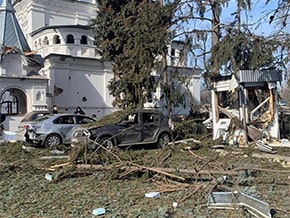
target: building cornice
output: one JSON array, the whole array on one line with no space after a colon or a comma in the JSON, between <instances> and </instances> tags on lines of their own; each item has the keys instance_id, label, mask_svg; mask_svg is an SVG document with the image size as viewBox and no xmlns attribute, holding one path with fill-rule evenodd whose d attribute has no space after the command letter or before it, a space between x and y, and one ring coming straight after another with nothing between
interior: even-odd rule
<instances>
[{"instance_id":1,"label":"building cornice","mask_svg":"<svg viewBox=\"0 0 290 218\"><path fill-rule=\"evenodd\" d=\"M53 29L60 29L73 28L78 29L89 30L93 28L91 26L83 25L56 25L54 26L50 26L42 27L34 31L30 34L32 37L37 34L43 31Z\"/></svg>"}]
</instances>

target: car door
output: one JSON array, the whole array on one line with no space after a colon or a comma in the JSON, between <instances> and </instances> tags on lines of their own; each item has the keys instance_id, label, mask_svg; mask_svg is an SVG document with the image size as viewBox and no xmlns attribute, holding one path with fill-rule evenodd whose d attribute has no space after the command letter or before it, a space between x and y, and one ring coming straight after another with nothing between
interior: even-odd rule
<instances>
[{"instance_id":1,"label":"car door","mask_svg":"<svg viewBox=\"0 0 290 218\"><path fill-rule=\"evenodd\" d=\"M73 131L78 125L77 126L74 117L74 115L64 115L59 117L55 120L53 122L57 128L56 129L55 131L62 135L65 142L67 142L70 138L71 135Z\"/></svg>"},{"instance_id":2,"label":"car door","mask_svg":"<svg viewBox=\"0 0 290 218\"><path fill-rule=\"evenodd\" d=\"M117 137L120 144L128 144L137 143L141 141L142 139L142 126L140 122L140 118L138 113L134 113L130 114L124 119L120 125L123 128L119 128L117 135L119 135Z\"/></svg>"},{"instance_id":3,"label":"car door","mask_svg":"<svg viewBox=\"0 0 290 218\"><path fill-rule=\"evenodd\" d=\"M144 142L147 142L154 141L156 138L160 129L160 117L158 113L150 112L145 112L143 113L142 114L143 129L143 133L142 137Z\"/></svg>"}]
</instances>

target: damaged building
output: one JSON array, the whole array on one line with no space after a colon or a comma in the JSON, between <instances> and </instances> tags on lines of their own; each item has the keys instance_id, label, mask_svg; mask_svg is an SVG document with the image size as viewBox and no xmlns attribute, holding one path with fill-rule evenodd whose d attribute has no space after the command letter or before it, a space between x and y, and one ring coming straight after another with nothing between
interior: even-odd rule
<instances>
[{"instance_id":1,"label":"damaged building","mask_svg":"<svg viewBox=\"0 0 290 218\"><path fill-rule=\"evenodd\" d=\"M15 16L14 10L9 1L3 1L0 10L0 42L1 46L0 73L0 80L1 114L8 115L6 119L4 125L6 129L11 123L15 123L20 121L22 117L17 116L20 114L24 114L31 111L40 111L47 110L47 106L46 97L48 82L49 79L39 73L40 70L43 66L43 61L42 57L31 50L21 29ZM26 106L30 104L30 108Z\"/></svg>"},{"instance_id":2,"label":"damaged building","mask_svg":"<svg viewBox=\"0 0 290 218\"><path fill-rule=\"evenodd\" d=\"M278 108L279 104L278 86L281 79L281 72L277 70L262 70L258 71L246 70L241 70L236 75L228 76L222 76L217 78L212 81L211 97L212 113L211 117L213 133L213 139L217 139L221 137L229 144L246 145L249 140L254 141L260 139L264 136L272 138L280 138L279 119L279 112Z\"/></svg>"}]
</instances>

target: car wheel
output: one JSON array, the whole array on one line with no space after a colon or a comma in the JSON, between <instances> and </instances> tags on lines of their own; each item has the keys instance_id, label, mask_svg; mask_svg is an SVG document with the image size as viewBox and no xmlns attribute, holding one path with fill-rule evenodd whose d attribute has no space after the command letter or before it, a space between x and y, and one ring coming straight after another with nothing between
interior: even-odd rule
<instances>
[{"instance_id":1,"label":"car wheel","mask_svg":"<svg viewBox=\"0 0 290 218\"><path fill-rule=\"evenodd\" d=\"M170 142L170 138L169 134L165 133L162 133L159 137L157 144L158 148L165 148L168 144Z\"/></svg>"},{"instance_id":2,"label":"car wheel","mask_svg":"<svg viewBox=\"0 0 290 218\"><path fill-rule=\"evenodd\" d=\"M109 137L104 137L99 140L99 144L106 148L106 149L111 150L113 149L114 145L114 144L111 138Z\"/></svg>"},{"instance_id":3,"label":"car wheel","mask_svg":"<svg viewBox=\"0 0 290 218\"><path fill-rule=\"evenodd\" d=\"M59 135L55 134L53 134L49 135L46 139L45 143L45 147L50 147L54 145L60 145L61 143L61 137Z\"/></svg>"}]
</instances>

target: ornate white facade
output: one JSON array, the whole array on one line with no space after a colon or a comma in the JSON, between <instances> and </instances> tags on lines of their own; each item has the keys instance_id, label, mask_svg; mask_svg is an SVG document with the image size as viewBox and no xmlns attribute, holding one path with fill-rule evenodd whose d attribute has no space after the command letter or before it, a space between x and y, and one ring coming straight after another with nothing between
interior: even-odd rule
<instances>
[{"instance_id":1,"label":"ornate white facade","mask_svg":"<svg viewBox=\"0 0 290 218\"><path fill-rule=\"evenodd\" d=\"M49 107L54 104L58 105L61 112L73 112L78 105L89 115L95 114L100 117L114 110L112 106L112 99L107 88L108 82L113 76L110 63L100 61L100 57L95 53L94 34L90 27L91 21L96 15L96 5L94 0L80 0L76 1L60 0L18 0L13 2L18 20L29 43L33 49L44 58L44 67L40 70L40 74L49 78L47 94L47 103Z\"/></svg>"}]
</instances>

